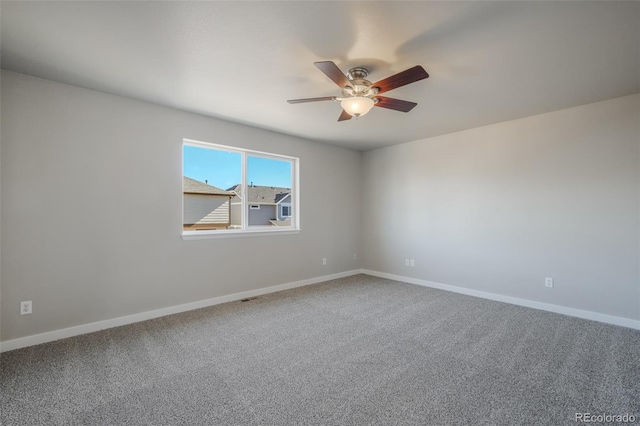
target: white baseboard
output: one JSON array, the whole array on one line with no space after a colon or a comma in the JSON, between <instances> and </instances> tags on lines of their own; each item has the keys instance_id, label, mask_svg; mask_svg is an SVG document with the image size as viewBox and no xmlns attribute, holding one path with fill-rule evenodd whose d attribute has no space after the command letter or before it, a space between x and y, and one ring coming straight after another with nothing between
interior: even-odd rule
<instances>
[{"instance_id":1,"label":"white baseboard","mask_svg":"<svg viewBox=\"0 0 640 426\"><path fill-rule=\"evenodd\" d=\"M408 277L365 269L358 269L284 284L267 287L164 308L116 318L91 323L0 342L0 353L75 336L183 312L262 295L350 276L362 273L369 275L458 293L561 314L630 328L640 330L640 321L589 311L572 308L524 299L492 293L444 284Z\"/></svg>"},{"instance_id":2,"label":"white baseboard","mask_svg":"<svg viewBox=\"0 0 640 426\"><path fill-rule=\"evenodd\" d=\"M626 318L618 317L600 313L572 308L540 302L471 289L444 284L408 277L380 272L366 269L361 269L361 273L378 277L444 290L477 297L522 306L576 317L630 328L640 330L640 321Z\"/></svg>"},{"instance_id":3,"label":"white baseboard","mask_svg":"<svg viewBox=\"0 0 640 426\"><path fill-rule=\"evenodd\" d=\"M169 315L239 300L308 285L359 274L363 270L353 270L279 285L277 285L198 301L120 317L81 325L0 342L0 353L75 336L156 318Z\"/></svg>"}]
</instances>

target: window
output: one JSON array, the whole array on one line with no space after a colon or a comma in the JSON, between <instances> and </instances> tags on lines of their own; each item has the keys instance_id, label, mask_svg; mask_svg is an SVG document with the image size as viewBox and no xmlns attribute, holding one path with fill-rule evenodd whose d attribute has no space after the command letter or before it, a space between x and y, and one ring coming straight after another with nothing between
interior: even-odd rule
<instances>
[{"instance_id":1,"label":"window","mask_svg":"<svg viewBox=\"0 0 640 426\"><path fill-rule=\"evenodd\" d=\"M184 139L183 147L183 237L212 235L295 231L299 230L298 195L298 158L291 157Z\"/></svg>"}]
</instances>

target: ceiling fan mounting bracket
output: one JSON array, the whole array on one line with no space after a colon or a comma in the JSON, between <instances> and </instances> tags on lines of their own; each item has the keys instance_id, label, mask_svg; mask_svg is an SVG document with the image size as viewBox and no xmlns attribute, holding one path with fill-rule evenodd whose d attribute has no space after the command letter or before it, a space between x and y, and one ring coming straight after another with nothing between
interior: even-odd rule
<instances>
[{"instance_id":1,"label":"ceiling fan mounting bracket","mask_svg":"<svg viewBox=\"0 0 640 426\"><path fill-rule=\"evenodd\" d=\"M368 76L369 72L366 68L360 67L353 67L355 68L351 68L348 72L348 76L349 80L363 80Z\"/></svg>"}]
</instances>

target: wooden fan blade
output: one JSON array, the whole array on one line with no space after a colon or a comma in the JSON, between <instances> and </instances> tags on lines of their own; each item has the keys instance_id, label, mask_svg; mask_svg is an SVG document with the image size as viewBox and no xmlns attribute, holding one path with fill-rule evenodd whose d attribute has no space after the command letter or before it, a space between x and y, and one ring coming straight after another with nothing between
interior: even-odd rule
<instances>
[{"instance_id":1,"label":"wooden fan blade","mask_svg":"<svg viewBox=\"0 0 640 426\"><path fill-rule=\"evenodd\" d=\"M338 119L339 123L341 121L349 120L353 117L349 114L343 109L341 114Z\"/></svg>"},{"instance_id":2,"label":"wooden fan blade","mask_svg":"<svg viewBox=\"0 0 640 426\"><path fill-rule=\"evenodd\" d=\"M372 84L372 87L379 87L378 93L383 93L408 84L430 77L421 65L416 66L396 74Z\"/></svg>"},{"instance_id":3,"label":"wooden fan blade","mask_svg":"<svg viewBox=\"0 0 640 426\"><path fill-rule=\"evenodd\" d=\"M350 82L341 70L337 66L334 62L330 61L324 61L320 62L315 62L314 65L321 71L326 75L333 81L341 88L348 86L352 86Z\"/></svg>"},{"instance_id":4,"label":"wooden fan blade","mask_svg":"<svg viewBox=\"0 0 640 426\"><path fill-rule=\"evenodd\" d=\"M334 100L337 98L335 97L318 97L316 98L309 98L299 99L287 100L288 103L293 104L310 102L323 101Z\"/></svg>"},{"instance_id":5,"label":"wooden fan blade","mask_svg":"<svg viewBox=\"0 0 640 426\"><path fill-rule=\"evenodd\" d=\"M414 108L418 103L408 101L391 98L379 96L375 96L377 97L378 101L374 106L395 110L403 112L408 112Z\"/></svg>"}]
</instances>

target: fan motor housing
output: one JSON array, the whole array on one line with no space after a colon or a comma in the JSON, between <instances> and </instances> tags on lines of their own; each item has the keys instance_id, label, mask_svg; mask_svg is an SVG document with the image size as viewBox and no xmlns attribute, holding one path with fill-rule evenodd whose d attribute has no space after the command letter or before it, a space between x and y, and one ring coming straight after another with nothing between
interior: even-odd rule
<instances>
[{"instance_id":1,"label":"fan motor housing","mask_svg":"<svg viewBox=\"0 0 640 426\"><path fill-rule=\"evenodd\" d=\"M366 68L356 67L350 69L347 76L353 87L347 86L343 88L343 95L347 97L372 97L378 92L377 88L371 88L371 81L365 80L369 72Z\"/></svg>"}]
</instances>

